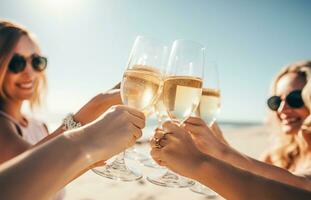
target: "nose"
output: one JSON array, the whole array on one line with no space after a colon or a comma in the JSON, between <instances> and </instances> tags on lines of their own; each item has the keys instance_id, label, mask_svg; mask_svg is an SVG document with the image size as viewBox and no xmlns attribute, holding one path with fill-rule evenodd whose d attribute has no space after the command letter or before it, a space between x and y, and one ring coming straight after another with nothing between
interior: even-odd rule
<instances>
[{"instance_id":1,"label":"nose","mask_svg":"<svg viewBox=\"0 0 311 200\"><path fill-rule=\"evenodd\" d=\"M283 100L282 101L277 111L279 113L284 113L288 112L290 108L286 102L287 101Z\"/></svg>"},{"instance_id":2,"label":"nose","mask_svg":"<svg viewBox=\"0 0 311 200\"><path fill-rule=\"evenodd\" d=\"M26 63L26 66L24 70L23 69L23 74L26 76L32 77L35 72L30 62L28 60Z\"/></svg>"}]
</instances>

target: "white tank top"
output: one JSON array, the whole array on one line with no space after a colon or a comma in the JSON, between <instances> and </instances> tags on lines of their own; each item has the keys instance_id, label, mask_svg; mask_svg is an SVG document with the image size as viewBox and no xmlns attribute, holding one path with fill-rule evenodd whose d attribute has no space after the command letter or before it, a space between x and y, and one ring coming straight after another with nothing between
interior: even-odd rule
<instances>
[{"instance_id":1,"label":"white tank top","mask_svg":"<svg viewBox=\"0 0 311 200\"><path fill-rule=\"evenodd\" d=\"M16 125L17 129L19 129L20 132L21 130L22 137L23 139L33 145L35 144L45 137L49 134L43 122L41 122L33 118L26 118L26 119L28 123L27 127L21 126L19 122L12 117L6 113L2 111L0 111L0 115L1 115L8 119ZM63 200L65 195L65 191L64 189L60 191L51 199L54 200Z\"/></svg>"}]
</instances>

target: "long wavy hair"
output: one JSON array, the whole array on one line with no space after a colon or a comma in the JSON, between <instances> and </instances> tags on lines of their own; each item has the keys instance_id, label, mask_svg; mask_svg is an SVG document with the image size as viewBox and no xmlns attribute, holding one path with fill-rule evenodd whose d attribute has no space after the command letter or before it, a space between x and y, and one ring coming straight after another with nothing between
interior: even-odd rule
<instances>
[{"instance_id":1,"label":"long wavy hair","mask_svg":"<svg viewBox=\"0 0 311 200\"><path fill-rule=\"evenodd\" d=\"M271 111L268 118L268 123L272 128L278 132L278 134L274 134L276 138L276 143L274 147L268 154L271 163L276 166L284 168L291 171L294 171L296 167L296 162L302 152L302 144L304 143L300 137L298 137L298 133L296 134L286 134L282 133L280 125L280 121L275 114L275 112ZM311 81L310 74L311 76L311 61L299 61L284 67L277 75L273 81L271 87L271 92L274 96L276 92L276 87L279 80L285 75L290 73L294 73L298 74L298 77L307 82ZM310 110L311 102L310 93L306 91L306 85L303 90L303 99L305 104ZM310 86L310 83L305 84Z\"/></svg>"},{"instance_id":2,"label":"long wavy hair","mask_svg":"<svg viewBox=\"0 0 311 200\"><path fill-rule=\"evenodd\" d=\"M4 83L5 85L4 79L7 72L8 74L8 65L14 53L13 51L21 37L26 36L30 38L36 45L37 43L34 37L31 33L27 31L27 29L15 23L5 20L0 20L0 98L4 100L8 98L4 90ZM41 72L38 80L35 86L34 94L29 101L31 108L38 106L42 103L43 98L46 91L47 83L45 72Z\"/></svg>"},{"instance_id":3,"label":"long wavy hair","mask_svg":"<svg viewBox=\"0 0 311 200\"><path fill-rule=\"evenodd\" d=\"M309 68L307 69L306 70L307 78L307 82L303 90L302 91L302 95L303 101L304 101L307 108L311 111L311 69ZM302 123L301 134L308 134L308 136L311 136L311 113L304 121L303 125ZM306 149L307 147L306 143L302 143L302 150Z\"/></svg>"}]
</instances>

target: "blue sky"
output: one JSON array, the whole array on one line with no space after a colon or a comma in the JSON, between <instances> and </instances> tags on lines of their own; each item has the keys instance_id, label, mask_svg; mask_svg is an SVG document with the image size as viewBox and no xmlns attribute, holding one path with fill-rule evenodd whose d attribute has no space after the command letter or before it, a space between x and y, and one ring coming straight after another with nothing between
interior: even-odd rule
<instances>
[{"instance_id":1,"label":"blue sky","mask_svg":"<svg viewBox=\"0 0 311 200\"><path fill-rule=\"evenodd\" d=\"M222 110L219 118L223 120L262 121L266 113L266 101L271 80L277 71L284 65L298 60L311 58L311 25L311 1L305 0L264 0L260 1L238 0L233 1L217 0L124 0L13 0L0 0L0 17L13 20L24 25L37 36L43 52L49 59L48 73L49 83L49 93L45 110L51 116L55 114L62 115L67 112L76 110L93 95L109 88L121 79L134 39L138 35L146 35L155 37L169 44L176 39L190 39L206 45L208 57L212 60L216 60L219 68L222 93Z\"/></svg>"}]
</instances>

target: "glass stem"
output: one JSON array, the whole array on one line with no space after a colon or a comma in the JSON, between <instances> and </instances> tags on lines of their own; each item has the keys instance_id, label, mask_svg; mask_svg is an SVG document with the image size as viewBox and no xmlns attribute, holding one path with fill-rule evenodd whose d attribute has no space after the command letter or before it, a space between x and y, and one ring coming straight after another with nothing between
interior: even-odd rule
<instances>
[{"instance_id":1,"label":"glass stem","mask_svg":"<svg viewBox=\"0 0 311 200\"><path fill-rule=\"evenodd\" d=\"M125 164L125 159L124 161L125 153L126 152L121 152L123 153L119 153L116 157L115 161L113 162L120 164Z\"/></svg>"},{"instance_id":2,"label":"glass stem","mask_svg":"<svg viewBox=\"0 0 311 200\"><path fill-rule=\"evenodd\" d=\"M162 129L162 117L160 113L156 113L157 117L157 124L158 122L157 128Z\"/></svg>"}]
</instances>

